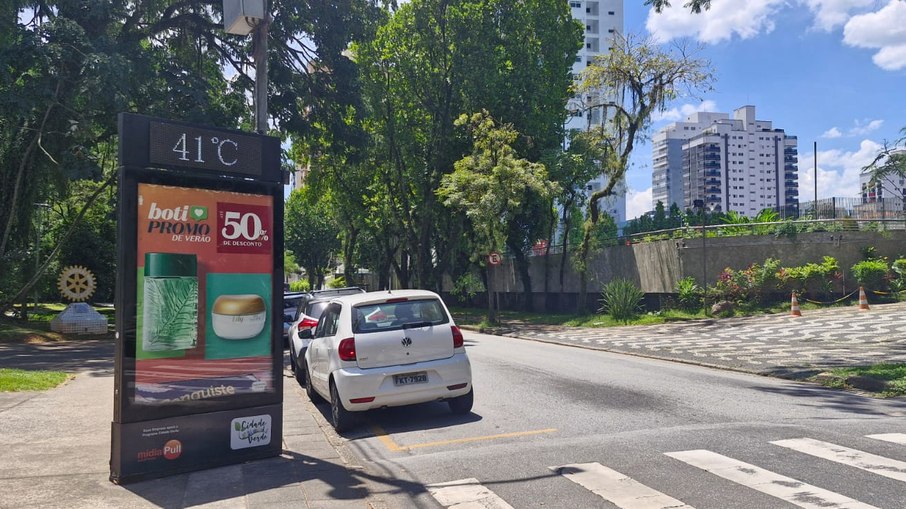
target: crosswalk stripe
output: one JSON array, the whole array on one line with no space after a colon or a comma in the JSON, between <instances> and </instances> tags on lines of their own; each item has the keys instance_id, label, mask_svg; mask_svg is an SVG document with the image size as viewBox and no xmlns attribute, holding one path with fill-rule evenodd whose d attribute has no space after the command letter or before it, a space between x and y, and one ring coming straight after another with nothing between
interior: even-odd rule
<instances>
[{"instance_id":1,"label":"crosswalk stripe","mask_svg":"<svg viewBox=\"0 0 906 509\"><path fill-rule=\"evenodd\" d=\"M904 445L906 445L906 434L902 433L889 433L887 434L882 434L866 435L867 438L889 442Z\"/></svg>"},{"instance_id":2,"label":"crosswalk stripe","mask_svg":"<svg viewBox=\"0 0 906 509\"><path fill-rule=\"evenodd\" d=\"M906 462L896 460L829 443L807 438L774 441L770 443L807 454L857 468L893 479L906 482Z\"/></svg>"},{"instance_id":3,"label":"crosswalk stripe","mask_svg":"<svg viewBox=\"0 0 906 509\"><path fill-rule=\"evenodd\" d=\"M587 463L583 464L574 464L557 467L550 467L550 469L562 475L621 508L626 509L694 509L690 506L644 485L621 473L606 467L598 463Z\"/></svg>"},{"instance_id":4,"label":"crosswalk stripe","mask_svg":"<svg viewBox=\"0 0 906 509\"><path fill-rule=\"evenodd\" d=\"M678 452L664 453L668 456L696 467L723 478L780 499L805 509L824 509L831 507L838 509L877 509L872 506L833 492L804 483L795 479L778 474L747 463L706 450L692 450Z\"/></svg>"},{"instance_id":5,"label":"crosswalk stripe","mask_svg":"<svg viewBox=\"0 0 906 509\"><path fill-rule=\"evenodd\" d=\"M426 487L433 497L445 508L466 509L478 508L483 509L515 509L490 490L481 485L477 479L469 478L445 483L433 484Z\"/></svg>"}]
</instances>

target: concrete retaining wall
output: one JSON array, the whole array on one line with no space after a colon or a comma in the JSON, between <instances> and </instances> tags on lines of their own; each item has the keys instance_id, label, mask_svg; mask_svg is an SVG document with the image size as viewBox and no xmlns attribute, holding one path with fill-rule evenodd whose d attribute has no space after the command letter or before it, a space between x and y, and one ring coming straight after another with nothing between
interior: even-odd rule
<instances>
[{"instance_id":1,"label":"concrete retaining wall","mask_svg":"<svg viewBox=\"0 0 906 509\"><path fill-rule=\"evenodd\" d=\"M795 266L820 262L824 256L831 256L837 259L844 273L844 283L848 289L853 287L850 266L862 260L865 247L874 247L877 254L893 260L906 255L906 230L884 232L853 232L802 233L789 237L776 237L772 235L707 238L704 244L701 238L665 240L609 247L591 260L586 298L590 309L595 309L603 285L616 278L625 278L635 282L647 294L673 294L677 280L690 276L701 284L703 276L712 285L724 268L743 269L753 263L762 263L769 257L779 259L784 266ZM569 260L566 265L562 286L559 276L561 254L530 257L533 301L536 309L574 311L578 297L579 279ZM496 287L501 293L501 305L505 308L521 308L523 286L511 258L506 258L502 264L490 270ZM547 277L549 294L545 299L545 273ZM545 260L550 265L546 271Z\"/></svg>"}]
</instances>

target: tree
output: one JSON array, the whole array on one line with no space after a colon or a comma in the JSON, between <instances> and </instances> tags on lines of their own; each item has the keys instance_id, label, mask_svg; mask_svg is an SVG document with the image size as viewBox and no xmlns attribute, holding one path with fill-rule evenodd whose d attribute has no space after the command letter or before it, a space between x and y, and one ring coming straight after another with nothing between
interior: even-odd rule
<instances>
[{"instance_id":1,"label":"tree","mask_svg":"<svg viewBox=\"0 0 906 509\"><path fill-rule=\"evenodd\" d=\"M710 7L711 0L690 0L682 6L688 8L695 13L701 13L702 9L708 10ZM670 3L669 0L645 0L645 5L653 5L656 11L661 13L664 8L670 7Z\"/></svg>"},{"instance_id":2,"label":"tree","mask_svg":"<svg viewBox=\"0 0 906 509\"><path fill-rule=\"evenodd\" d=\"M561 142L559 135L565 114L563 106L570 93L570 69L581 42L581 28L571 17L567 3L537 0L515 3L508 0L414 0L401 6L378 31L374 41L353 46L356 62L360 65L368 112L367 130L383 189L373 190L386 198L394 222L398 227L399 249L395 257L401 283L436 289L444 273L460 265L464 250L462 235L463 218L442 207L435 193L444 174L452 172L455 162L470 151L467 139L454 131L453 121L463 112L487 110L495 118L512 125L522 135L513 143L529 160L537 160L543 151Z\"/></svg>"},{"instance_id":3,"label":"tree","mask_svg":"<svg viewBox=\"0 0 906 509\"><path fill-rule=\"evenodd\" d=\"M885 142L882 148L875 157L870 164L865 166L861 171L868 172L871 176L869 183L870 186L883 186L884 182L889 180L893 177L903 178L906 177L906 126L901 131L901 137L892 143Z\"/></svg>"},{"instance_id":4,"label":"tree","mask_svg":"<svg viewBox=\"0 0 906 509\"><path fill-rule=\"evenodd\" d=\"M32 216L35 202L55 203L67 197L69 181L86 178L111 184L112 172L99 163L99 146L115 144L117 111L130 111L229 128L251 127L251 111L247 99L253 86L248 38L224 33L222 26L221 1L189 0L178 2L134 2L87 0L78 2L15 0L3 4L0 25L0 206L0 276L23 273L21 259L27 259L28 243L34 237ZM316 136L328 131L335 140L356 136L344 120L360 95L354 92L353 63L342 54L349 42L367 32L370 21L377 19L379 0L271 0L270 42L268 55L270 120L277 129L299 136ZM0 299L8 302L5 291Z\"/></svg>"},{"instance_id":5,"label":"tree","mask_svg":"<svg viewBox=\"0 0 906 509\"><path fill-rule=\"evenodd\" d=\"M470 222L477 252L472 254L477 258L482 258L492 252L501 252L507 243L508 225L525 205L528 198L533 194L543 199L552 196L556 190L556 185L547 180L547 172L543 165L518 158L512 146L518 135L511 125L496 126L494 121L487 112L463 115L456 120L456 126L467 126L473 141L473 152L455 163L454 173L444 175L437 193L445 206L463 211ZM488 273L488 320L491 324L496 322L493 304L493 277Z\"/></svg>"},{"instance_id":6,"label":"tree","mask_svg":"<svg viewBox=\"0 0 906 509\"><path fill-rule=\"evenodd\" d=\"M319 288L323 283L327 270L340 248L336 224L328 208L310 188L305 187L291 193L285 204L284 227L285 248L292 253L297 263L305 268L311 288Z\"/></svg>"},{"instance_id":7,"label":"tree","mask_svg":"<svg viewBox=\"0 0 906 509\"><path fill-rule=\"evenodd\" d=\"M713 80L710 62L697 58L682 43L666 49L656 45L652 39L628 35L615 37L611 51L596 58L583 74L580 93L593 99L582 106L591 120L594 109L600 113L601 122L579 136L587 137L589 145L601 146L600 169L608 184L591 194L585 234L578 255L577 267L580 273L580 296L585 296L587 284L587 260L590 249L591 233L600 216L599 200L613 194L615 187L623 181L635 143L645 135L650 125L651 113L664 110L667 103L684 91L693 93L709 89ZM579 298L579 313L585 313L585 298Z\"/></svg>"}]
</instances>

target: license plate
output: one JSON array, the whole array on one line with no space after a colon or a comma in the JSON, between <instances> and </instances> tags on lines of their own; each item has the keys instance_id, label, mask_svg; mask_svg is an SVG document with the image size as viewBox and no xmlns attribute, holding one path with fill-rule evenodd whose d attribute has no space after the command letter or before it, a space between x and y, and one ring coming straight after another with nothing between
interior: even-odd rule
<instances>
[{"instance_id":1,"label":"license plate","mask_svg":"<svg viewBox=\"0 0 906 509\"><path fill-rule=\"evenodd\" d=\"M427 372L419 372L417 373L413 373L398 375L394 375L394 384L397 386L422 383L427 383L428 381Z\"/></svg>"}]
</instances>

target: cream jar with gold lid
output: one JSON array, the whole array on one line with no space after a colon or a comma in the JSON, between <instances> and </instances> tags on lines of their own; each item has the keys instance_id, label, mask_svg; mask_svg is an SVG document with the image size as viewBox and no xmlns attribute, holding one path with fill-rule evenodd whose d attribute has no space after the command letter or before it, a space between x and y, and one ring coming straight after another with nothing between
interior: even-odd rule
<instances>
[{"instance_id":1,"label":"cream jar with gold lid","mask_svg":"<svg viewBox=\"0 0 906 509\"><path fill-rule=\"evenodd\" d=\"M254 338L262 332L266 323L267 313L265 301L261 296L253 294L239 294L235 295L220 295L214 302L211 313L212 328L217 336L223 339L234 340L240 340Z\"/></svg>"}]
</instances>

